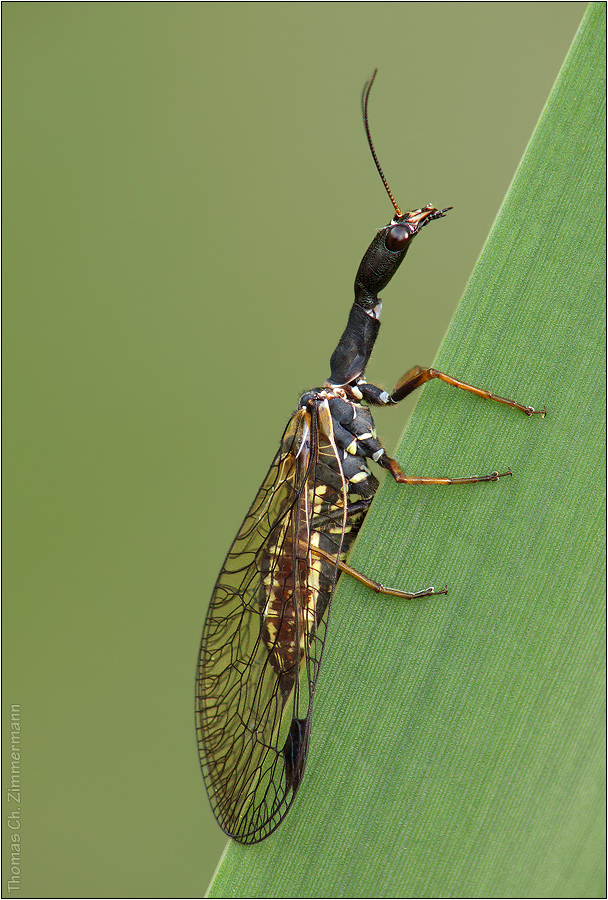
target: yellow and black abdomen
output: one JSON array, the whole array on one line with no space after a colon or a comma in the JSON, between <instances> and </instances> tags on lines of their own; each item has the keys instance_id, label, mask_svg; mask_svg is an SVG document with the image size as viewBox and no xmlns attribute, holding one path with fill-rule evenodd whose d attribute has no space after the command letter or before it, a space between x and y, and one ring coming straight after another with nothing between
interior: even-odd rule
<instances>
[{"instance_id":1,"label":"yellow and black abdomen","mask_svg":"<svg viewBox=\"0 0 608 900\"><path fill-rule=\"evenodd\" d=\"M342 562L363 520L379 483L366 467L368 459L378 460L384 452L375 437L371 413L340 389L327 387L304 395L284 434L279 451L230 550L215 586L203 636L197 680L197 727L203 772L214 813L224 830L246 844L261 839L276 827L289 808L302 776L308 748L312 702L322 654L330 603Z\"/></svg>"}]
</instances>

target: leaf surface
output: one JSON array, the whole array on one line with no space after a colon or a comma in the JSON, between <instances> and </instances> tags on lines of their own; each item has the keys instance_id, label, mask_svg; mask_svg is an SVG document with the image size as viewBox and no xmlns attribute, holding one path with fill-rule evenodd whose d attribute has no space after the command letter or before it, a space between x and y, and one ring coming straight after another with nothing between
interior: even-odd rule
<instances>
[{"instance_id":1,"label":"leaf surface","mask_svg":"<svg viewBox=\"0 0 608 900\"><path fill-rule=\"evenodd\" d=\"M288 818L265 842L250 848L231 843L208 894L215 897L603 897L603 823L604 377L604 216L599 197L604 175L604 4L591 4L534 133L434 365L443 371L534 407L548 406L548 418L530 417L435 381L425 386L396 456L406 474L459 476L512 469L514 476L492 483L453 487L403 487L386 478L349 562L382 583L410 590L449 584L449 596L408 602L378 596L344 577L336 593L316 702L310 756L303 786Z\"/></svg>"}]
</instances>

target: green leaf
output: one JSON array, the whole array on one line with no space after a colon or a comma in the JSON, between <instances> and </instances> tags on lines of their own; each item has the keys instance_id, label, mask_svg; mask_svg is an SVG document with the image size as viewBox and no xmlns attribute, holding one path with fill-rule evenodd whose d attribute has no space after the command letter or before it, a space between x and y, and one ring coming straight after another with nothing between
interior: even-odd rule
<instances>
[{"instance_id":1,"label":"green leaf","mask_svg":"<svg viewBox=\"0 0 608 900\"><path fill-rule=\"evenodd\" d=\"M317 693L311 750L303 787L286 821L264 843L247 848L231 843L209 893L217 897L603 897L603 561L604 355L603 212L598 197L604 174L604 4L591 4L500 212L435 365L444 371L534 407L548 406L547 419L522 414L435 381L425 387L396 457L407 474L460 476L513 468L513 477L491 483L446 487L403 487L386 478L350 560L355 567L386 584L411 590L448 583L449 595L411 602L376 596L356 582L343 577L334 601L325 660Z\"/></svg>"}]
</instances>

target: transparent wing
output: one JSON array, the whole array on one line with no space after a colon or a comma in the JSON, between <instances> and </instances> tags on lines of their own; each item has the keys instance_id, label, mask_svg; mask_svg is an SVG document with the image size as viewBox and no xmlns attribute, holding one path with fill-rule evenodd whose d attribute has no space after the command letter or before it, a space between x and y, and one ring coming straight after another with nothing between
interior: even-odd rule
<instances>
[{"instance_id":1,"label":"transparent wing","mask_svg":"<svg viewBox=\"0 0 608 900\"><path fill-rule=\"evenodd\" d=\"M215 586L204 629L198 669L196 718L201 763L212 808L223 830L243 843L255 843L270 834L285 816L300 783L308 749L311 706L323 647L328 607L337 577L337 566L314 552L318 547L339 557L344 529L345 484L335 450L329 416L298 409L285 432L280 449L229 552Z\"/></svg>"}]
</instances>

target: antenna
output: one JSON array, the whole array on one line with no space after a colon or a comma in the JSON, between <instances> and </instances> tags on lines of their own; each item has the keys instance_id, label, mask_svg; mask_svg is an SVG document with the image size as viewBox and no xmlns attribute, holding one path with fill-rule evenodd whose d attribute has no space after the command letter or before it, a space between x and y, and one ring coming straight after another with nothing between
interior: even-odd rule
<instances>
[{"instance_id":1,"label":"antenna","mask_svg":"<svg viewBox=\"0 0 608 900\"><path fill-rule=\"evenodd\" d=\"M375 78L377 73L377 67L371 77L366 83L364 87L361 100L362 102L363 120L369 146L377 169L390 199L396 211L398 217L402 217L402 213L397 204L391 191L377 156L371 136L368 118L368 99Z\"/></svg>"}]
</instances>

